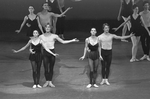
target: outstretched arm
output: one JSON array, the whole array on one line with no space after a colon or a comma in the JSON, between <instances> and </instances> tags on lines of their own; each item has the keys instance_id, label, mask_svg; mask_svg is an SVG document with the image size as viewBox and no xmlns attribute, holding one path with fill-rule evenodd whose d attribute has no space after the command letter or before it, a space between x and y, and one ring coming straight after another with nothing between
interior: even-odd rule
<instances>
[{"instance_id":1,"label":"outstretched arm","mask_svg":"<svg viewBox=\"0 0 150 99\"><path fill-rule=\"evenodd\" d=\"M27 44L23 47L18 50L14 50L13 48L13 52L16 53L20 52L24 50L28 47L30 46L31 42L31 40L29 40Z\"/></svg>"},{"instance_id":2,"label":"outstretched arm","mask_svg":"<svg viewBox=\"0 0 150 99\"><path fill-rule=\"evenodd\" d=\"M60 17L64 16L65 13L71 9L73 8L70 7L68 8L63 12L60 14L53 14L54 17Z\"/></svg>"},{"instance_id":3,"label":"outstretched arm","mask_svg":"<svg viewBox=\"0 0 150 99\"><path fill-rule=\"evenodd\" d=\"M68 40L64 40L60 38L60 37L56 35L56 41L57 39L60 43L65 44L74 42L78 42L79 40L75 38L76 39Z\"/></svg>"},{"instance_id":4,"label":"outstretched arm","mask_svg":"<svg viewBox=\"0 0 150 99\"><path fill-rule=\"evenodd\" d=\"M130 15L127 20L120 25L120 26L116 28L112 28L116 31L126 24L130 19Z\"/></svg>"},{"instance_id":5,"label":"outstretched arm","mask_svg":"<svg viewBox=\"0 0 150 99\"><path fill-rule=\"evenodd\" d=\"M28 16L25 16L23 21L20 27L20 29L15 31L15 32L20 33L20 32L25 24L28 18L26 17Z\"/></svg>"},{"instance_id":6,"label":"outstretched arm","mask_svg":"<svg viewBox=\"0 0 150 99\"><path fill-rule=\"evenodd\" d=\"M121 36L113 35L113 38L118 39L126 39L131 37L134 36L131 32L131 34L127 36Z\"/></svg>"}]
</instances>

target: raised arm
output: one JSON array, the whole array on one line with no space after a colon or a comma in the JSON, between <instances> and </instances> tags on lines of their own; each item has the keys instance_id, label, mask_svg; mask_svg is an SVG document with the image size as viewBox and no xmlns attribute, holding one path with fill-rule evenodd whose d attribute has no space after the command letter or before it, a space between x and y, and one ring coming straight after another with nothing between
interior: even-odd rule
<instances>
[{"instance_id":1,"label":"raised arm","mask_svg":"<svg viewBox=\"0 0 150 99\"><path fill-rule=\"evenodd\" d=\"M23 21L20 27L20 29L15 31L15 32L20 33L20 32L25 24L28 18L29 17L25 16Z\"/></svg>"},{"instance_id":2,"label":"raised arm","mask_svg":"<svg viewBox=\"0 0 150 99\"><path fill-rule=\"evenodd\" d=\"M13 52L16 53L20 52L24 50L28 47L30 46L31 42L31 40L29 40L27 44L23 47L18 50L14 50L13 48Z\"/></svg>"},{"instance_id":3,"label":"raised arm","mask_svg":"<svg viewBox=\"0 0 150 99\"><path fill-rule=\"evenodd\" d=\"M57 39L60 43L65 44L74 42L78 42L79 40L75 38L76 39L68 40L64 40L60 38L60 37L56 35L56 41Z\"/></svg>"},{"instance_id":4,"label":"raised arm","mask_svg":"<svg viewBox=\"0 0 150 99\"><path fill-rule=\"evenodd\" d=\"M71 9L73 8L70 7L68 8L63 12L60 14L53 14L54 17L60 17L64 16L65 13Z\"/></svg>"},{"instance_id":5,"label":"raised arm","mask_svg":"<svg viewBox=\"0 0 150 99\"><path fill-rule=\"evenodd\" d=\"M130 16L129 16L126 21L122 23L119 27L116 28L112 28L116 31L126 24L130 19Z\"/></svg>"}]
</instances>

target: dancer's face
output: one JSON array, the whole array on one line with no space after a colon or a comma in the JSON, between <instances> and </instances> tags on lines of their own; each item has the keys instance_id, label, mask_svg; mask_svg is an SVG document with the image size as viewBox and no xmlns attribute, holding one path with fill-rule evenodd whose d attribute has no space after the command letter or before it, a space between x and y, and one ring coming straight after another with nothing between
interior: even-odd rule
<instances>
[{"instance_id":1,"label":"dancer's face","mask_svg":"<svg viewBox=\"0 0 150 99\"><path fill-rule=\"evenodd\" d=\"M94 35L92 36L96 35L97 32L95 28L92 28L91 31L91 35Z\"/></svg>"},{"instance_id":2,"label":"dancer's face","mask_svg":"<svg viewBox=\"0 0 150 99\"><path fill-rule=\"evenodd\" d=\"M49 10L49 8L48 3L44 3L43 5L43 9L48 10Z\"/></svg>"},{"instance_id":3,"label":"dancer's face","mask_svg":"<svg viewBox=\"0 0 150 99\"><path fill-rule=\"evenodd\" d=\"M135 13L138 13L139 9L137 6L134 10L133 8L133 12Z\"/></svg>"},{"instance_id":4,"label":"dancer's face","mask_svg":"<svg viewBox=\"0 0 150 99\"><path fill-rule=\"evenodd\" d=\"M30 13L33 12L34 12L34 8L31 6L30 5L28 9Z\"/></svg>"},{"instance_id":5,"label":"dancer's face","mask_svg":"<svg viewBox=\"0 0 150 99\"><path fill-rule=\"evenodd\" d=\"M46 32L50 32L51 28L50 25L47 25L45 28L45 30Z\"/></svg>"},{"instance_id":6,"label":"dancer's face","mask_svg":"<svg viewBox=\"0 0 150 99\"><path fill-rule=\"evenodd\" d=\"M109 26L105 25L104 28L104 32L109 32Z\"/></svg>"},{"instance_id":7,"label":"dancer's face","mask_svg":"<svg viewBox=\"0 0 150 99\"><path fill-rule=\"evenodd\" d=\"M39 36L39 32L36 30L33 31L33 36L36 37L38 37Z\"/></svg>"},{"instance_id":8,"label":"dancer's face","mask_svg":"<svg viewBox=\"0 0 150 99\"><path fill-rule=\"evenodd\" d=\"M149 3L145 3L144 5L144 9L147 10L149 9Z\"/></svg>"}]
</instances>

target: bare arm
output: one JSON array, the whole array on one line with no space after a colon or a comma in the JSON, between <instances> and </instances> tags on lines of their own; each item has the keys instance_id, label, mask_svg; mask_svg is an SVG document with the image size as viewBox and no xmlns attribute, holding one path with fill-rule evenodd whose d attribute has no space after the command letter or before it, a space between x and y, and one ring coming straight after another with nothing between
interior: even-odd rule
<instances>
[{"instance_id":1,"label":"bare arm","mask_svg":"<svg viewBox=\"0 0 150 99\"><path fill-rule=\"evenodd\" d=\"M127 20L120 25L119 27L115 28L114 27L115 31L116 31L126 24L130 19L130 15Z\"/></svg>"},{"instance_id":2,"label":"bare arm","mask_svg":"<svg viewBox=\"0 0 150 99\"><path fill-rule=\"evenodd\" d=\"M113 35L113 38L118 39L125 39L129 38L133 36L133 34L131 34L127 36L121 36Z\"/></svg>"},{"instance_id":3,"label":"bare arm","mask_svg":"<svg viewBox=\"0 0 150 99\"><path fill-rule=\"evenodd\" d=\"M103 59L101 55L101 40L99 38L99 48L98 46L99 56L102 61Z\"/></svg>"},{"instance_id":4,"label":"bare arm","mask_svg":"<svg viewBox=\"0 0 150 99\"><path fill-rule=\"evenodd\" d=\"M27 44L23 47L18 50L13 50L14 53L16 53L20 52L24 50L28 47L30 46L31 42L31 40L29 40Z\"/></svg>"},{"instance_id":5,"label":"bare arm","mask_svg":"<svg viewBox=\"0 0 150 99\"><path fill-rule=\"evenodd\" d=\"M79 40L75 38L76 39L68 40L64 40L62 39L58 36L56 36L56 38L60 43L65 44L74 42L78 42Z\"/></svg>"},{"instance_id":6,"label":"bare arm","mask_svg":"<svg viewBox=\"0 0 150 99\"><path fill-rule=\"evenodd\" d=\"M37 20L39 28L44 35L44 32L41 25L40 20L38 15Z\"/></svg>"},{"instance_id":7,"label":"bare arm","mask_svg":"<svg viewBox=\"0 0 150 99\"><path fill-rule=\"evenodd\" d=\"M141 15L141 21L144 27L147 31L150 36L150 32L144 21L143 17Z\"/></svg>"},{"instance_id":8,"label":"bare arm","mask_svg":"<svg viewBox=\"0 0 150 99\"><path fill-rule=\"evenodd\" d=\"M120 4L121 2L120 7L117 19L118 19L118 22L121 18L122 5L123 1L123 0L120 0Z\"/></svg>"},{"instance_id":9,"label":"bare arm","mask_svg":"<svg viewBox=\"0 0 150 99\"><path fill-rule=\"evenodd\" d=\"M15 32L19 33L21 31L27 20L28 19L27 16L25 16L23 21L20 27L20 29L15 31Z\"/></svg>"},{"instance_id":10,"label":"bare arm","mask_svg":"<svg viewBox=\"0 0 150 99\"><path fill-rule=\"evenodd\" d=\"M83 60L84 59L86 55L88 50L89 50L88 47L88 39L86 39L85 42L84 52L83 55L79 60Z\"/></svg>"},{"instance_id":11,"label":"bare arm","mask_svg":"<svg viewBox=\"0 0 150 99\"><path fill-rule=\"evenodd\" d=\"M73 8L70 7L68 8L63 12L60 14L53 14L54 17L62 17L65 13L71 9Z\"/></svg>"}]
</instances>

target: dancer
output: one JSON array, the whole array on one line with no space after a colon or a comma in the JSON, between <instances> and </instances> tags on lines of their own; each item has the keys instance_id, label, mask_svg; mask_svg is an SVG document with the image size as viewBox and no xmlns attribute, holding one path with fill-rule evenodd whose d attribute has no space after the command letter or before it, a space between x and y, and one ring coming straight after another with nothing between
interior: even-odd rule
<instances>
[{"instance_id":1,"label":"dancer","mask_svg":"<svg viewBox=\"0 0 150 99\"><path fill-rule=\"evenodd\" d=\"M54 27L55 27L53 23L53 17L60 17L64 16L64 15L67 11L71 9L70 7L65 10L62 14L57 14L50 12L48 12L49 8L48 3L44 3L43 5L43 9L41 13L40 11L38 14L39 18L39 20L38 20L42 27L44 32L46 31L44 30L46 25L48 24L52 27L52 31L54 34Z\"/></svg>"},{"instance_id":2,"label":"dancer","mask_svg":"<svg viewBox=\"0 0 150 99\"><path fill-rule=\"evenodd\" d=\"M150 18L149 3L148 1L144 1L143 4L144 9L141 13L140 11L140 14L142 17L144 21L143 27L144 26L146 26L148 28L147 32L146 30L142 32L141 41L142 47L144 54L145 55L141 58L139 59L141 60L148 59L146 60L150 61L149 53L150 47L150 34L149 30L150 30L150 20L149 22Z\"/></svg>"},{"instance_id":3,"label":"dancer","mask_svg":"<svg viewBox=\"0 0 150 99\"><path fill-rule=\"evenodd\" d=\"M102 82L100 83L101 85L105 83L108 85L110 85L110 83L108 81L110 71L110 67L112 59L112 45L113 39L125 39L129 38L133 36L133 34L131 34L127 36L118 36L114 34L109 33L110 26L109 28L109 26L106 22L105 24L104 22L103 27L104 32L100 35L98 37L100 42L101 48L101 53L102 59L101 61L102 67L101 71L102 75Z\"/></svg>"},{"instance_id":4,"label":"dancer","mask_svg":"<svg viewBox=\"0 0 150 99\"><path fill-rule=\"evenodd\" d=\"M58 35L51 33L51 25L49 24L47 24L45 28L46 32L47 33L45 33L40 36L41 42L44 47L43 54L43 60L45 72L45 76L46 82L43 86L44 87L50 86L51 87L55 87L55 85L53 85L52 80L53 74L53 70L55 62L55 57L59 54L55 54L55 46L54 48L55 42L56 40L60 42L61 43L65 44L73 42L77 42L80 41L76 39L68 40L62 40ZM48 48L48 50L47 50L44 48ZM51 53L48 53L49 50Z\"/></svg>"},{"instance_id":5,"label":"dancer","mask_svg":"<svg viewBox=\"0 0 150 99\"><path fill-rule=\"evenodd\" d=\"M49 7L49 11L57 14L61 14L60 11L62 11L58 3L58 0L46 0L47 4L48 2ZM53 17L53 33L56 33L56 29L57 31L56 27L57 21L57 17Z\"/></svg>"},{"instance_id":6,"label":"dancer","mask_svg":"<svg viewBox=\"0 0 150 99\"><path fill-rule=\"evenodd\" d=\"M39 34L40 33L36 30L33 31L33 36L28 42L25 46L18 50L13 50L14 53L16 53L20 52L24 50L28 47L30 46L30 54L29 59L31 63L32 69L33 75L32 73L34 82L33 88L38 88L36 87L41 88L42 88L39 84L40 76L40 72L42 60L41 48L40 39L38 38Z\"/></svg>"},{"instance_id":7,"label":"dancer","mask_svg":"<svg viewBox=\"0 0 150 99\"><path fill-rule=\"evenodd\" d=\"M34 30L38 30L40 34L38 35L40 35L42 31L41 32L41 27L39 22L36 20L39 20L38 16L35 14L34 13L34 7L33 6L29 6L28 11L29 9L29 15L25 16L23 21L21 25L19 30L16 30L17 33L21 33L20 32L24 26L26 23L26 25L28 28L26 36L28 37L32 37L33 36L33 32Z\"/></svg>"},{"instance_id":8,"label":"dancer","mask_svg":"<svg viewBox=\"0 0 150 99\"><path fill-rule=\"evenodd\" d=\"M128 17L128 19L117 28L115 28L115 31L119 29L120 27L124 25L129 21L131 22L131 28L130 33L134 33L135 35L131 37L132 43L132 57L130 61L130 62L139 61L136 57L138 48L138 44L140 40L140 38L143 32L142 30L144 30L142 24L143 23L144 24L143 17L142 19L141 15L138 14L139 9L138 9L137 5L133 5L133 14ZM145 30L147 30L147 32L149 32L148 28L144 25Z\"/></svg>"},{"instance_id":9,"label":"dancer","mask_svg":"<svg viewBox=\"0 0 150 99\"><path fill-rule=\"evenodd\" d=\"M82 57L79 59L82 60L86 58L86 53L87 55L88 60L90 69L89 77L90 79L90 84L89 84L85 87L90 88L93 86L95 87L99 87L96 83L97 74L97 70L99 63L99 57L102 59L100 52L100 47L98 37L96 35L97 32L95 28L91 28L91 36L87 38L86 37L85 44L84 53ZM87 53L88 51L88 55Z\"/></svg>"},{"instance_id":10,"label":"dancer","mask_svg":"<svg viewBox=\"0 0 150 99\"><path fill-rule=\"evenodd\" d=\"M132 6L138 2L139 1L141 0L137 0L135 3L134 0L121 0L121 4L118 16L118 20L122 19L121 18L125 21L126 21L128 17L132 14ZM127 31L127 28L130 32L131 24L129 20L124 26L122 30L122 36L126 36L125 35ZM128 42L127 40L123 39L121 39L121 41Z\"/></svg>"}]
</instances>

